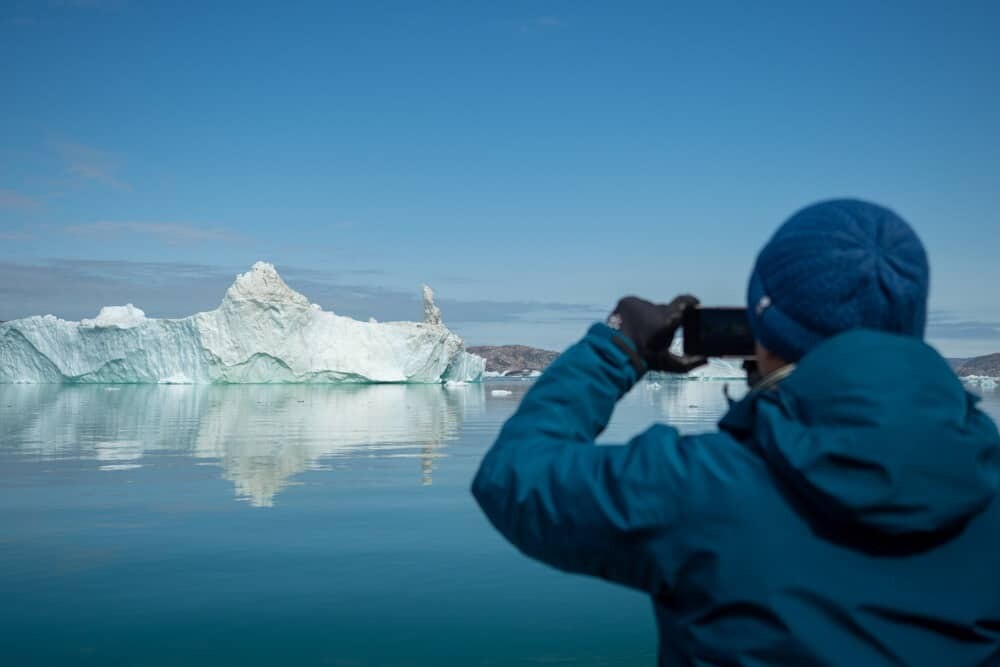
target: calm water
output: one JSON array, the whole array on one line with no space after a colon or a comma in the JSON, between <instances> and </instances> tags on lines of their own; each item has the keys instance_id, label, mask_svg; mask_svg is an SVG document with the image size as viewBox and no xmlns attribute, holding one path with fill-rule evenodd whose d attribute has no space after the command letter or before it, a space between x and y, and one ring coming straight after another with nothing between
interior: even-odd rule
<instances>
[{"instance_id":1,"label":"calm water","mask_svg":"<svg viewBox=\"0 0 1000 667\"><path fill-rule=\"evenodd\" d=\"M473 503L467 488L480 458L529 384L518 381L454 388L435 386L233 386L229 387L139 386L108 387L0 386L0 661L6 665L57 664L131 665L304 664L357 665L654 664L657 641L649 602L641 595L594 580L562 574L523 558L492 531ZM678 382L639 386L621 404L603 441L621 441L655 421L668 420L686 431L709 430L725 408L721 382ZM986 392L985 407L996 419L1000 414L1000 392ZM492 396L493 389L510 389L512 396Z\"/></svg>"}]
</instances>

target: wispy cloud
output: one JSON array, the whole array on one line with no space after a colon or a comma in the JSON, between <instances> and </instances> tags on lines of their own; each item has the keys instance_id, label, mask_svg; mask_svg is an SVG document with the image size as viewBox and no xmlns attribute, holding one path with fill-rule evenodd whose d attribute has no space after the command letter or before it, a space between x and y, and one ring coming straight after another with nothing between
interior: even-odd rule
<instances>
[{"instance_id":1,"label":"wispy cloud","mask_svg":"<svg viewBox=\"0 0 1000 667\"><path fill-rule=\"evenodd\" d=\"M0 321L38 314L53 314L73 320L91 316L105 305L134 303L152 315L164 317L184 316L216 307L236 273L235 269L187 263L168 263L58 259L51 259L32 262L0 260Z\"/></svg>"},{"instance_id":2,"label":"wispy cloud","mask_svg":"<svg viewBox=\"0 0 1000 667\"><path fill-rule=\"evenodd\" d=\"M929 322L927 331L928 337L946 339L995 339L1000 341L1000 322L965 320L958 321L947 321Z\"/></svg>"},{"instance_id":3,"label":"wispy cloud","mask_svg":"<svg viewBox=\"0 0 1000 667\"><path fill-rule=\"evenodd\" d=\"M11 189L0 189L0 209L27 210L36 210L44 207L44 202L40 199L22 193Z\"/></svg>"},{"instance_id":4,"label":"wispy cloud","mask_svg":"<svg viewBox=\"0 0 1000 667\"><path fill-rule=\"evenodd\" d=\"M300 279L307 279L322 281L334 281L341 280L345 276L386 276L389 272L384 268L351 268L331 270L329 269L318 269L288 266L282 266L280 269L281 275L287 278L290 276Z\"/></svg>"},{"instance_id":5,"label":"wispy cloud","mask_svg":"<svg viewBox=\"0 0 1000 667\"><path fill-rule=\"evenodd\" d=\"M127 3L126 0L53 0L52 4L55 6L69 7L81 9L100 10L106 10L119 9L125 7Z\"/></svg>"},{"instance_id":6,"label":"wispy cloud","mask_svg":"<svg viewBox=\"0 0 1000 667\"><path fill-rule=\"evenodd\" d=\"M927 337L937 339L961 339L1000 340L1000 321L979 319L966 313L960 311L944 309L934 309L928 315Z\"/></svg>"},{"instance_id":7,"label":"wispy cloud","mask_svg":"<svg viewBox=\"0 0 1000 667\"><path fill-rule=\"evenodd\" d=\"M565 25L563 21L557 17L551 16L539 16L520 24L520 32L525 33L537 30L543 30L560 28Z\"/></svg>"},{"instance_id":8,"label":"wispy cloud","mask_svg":"<svg viewBox=\"0 0 1000 667\"><path fill-rule=\"evenodd\" d=\"M429 276L429 280L433 281L433 284L466 285L478 285L487 284L493 281L486 278L480 277L475 277L451 273L434 273Z\"/></svg>"},{"instance_id":9,"label":"wispy cloud","mask_svg":"<svg viewBox=\"0 0 1000 667\"><path fill-rule=\"evenodd\" d=\"M59 259L33 262L15 262L0 260L0 321L49 312L68 319L90 317L105 305L133 303L154 317L179 317L216 307L237 273L248 270L250 266L230 267L186 263ZM326 309L363 320L373 316L380 320L419 320L423 317L419 284L410 289L382 286L368 281L378 279L378 270L327 271L278 265L278 269L289 285ZM564 322L593 319L594 307L576 304L521 301L471 301L440 298L445 324L486 323Z\"/></svg>"},{"instance_id":10,"label":"wispy cloud","mask_svg":"<svg viewBox=\"0 0 1000 667\"><path fill-rule=\"evenodd\" d=\"M121 159L111 153L82 144L73 142L53 142L52 146L62 159L68 172L74 177L81 180L96 182L120 190L131 190L132 186L118 177L117 172L121 165Z\"/></svg>"},{"instance_id":11,"label":"wispy cloud","mask_svg":"<svg viewBox=\"0 0 1000 667\"><path fill-rule=\"evenodd\" d=\"M228 241L243 240L240 235L227 229L216 227L204 227L181 223L132 221L99 221L91 223L68 225L63 228L65 232L77 236L110 236L143 235L150 236L169 244L187 243L207 241Z\"/></svg>"},{"instance_id":12,"label":"wispy cloud","mask_svg":"<svg viewBox=\"0 0 1000 667\"><path fill-rule=\"evenodd\" d=\"M380 319L417 319L421 317L421 294L416 285L409 290L357 282L360 277L380 278L387 273L384 269L321 270L278 266L278 270L291 286L300 291L316 303L333 308L336 312L363 319L374 316ZM503 301L450 299L439 290L437 301L443 312L445 322L484 322L545 321L590 321L605 314L605 306L547 301ZM439 275L436 279L446 282L459 282L455 280L449 281Z\"/></svg>"},{"instance_id":13,"label":"wispy cloud","mask_svg":"<svg viewBox=\"0 0 1000 667\"><path fill-rule=\"evenodd\" d=\"M7 241L17 241L30 240L34 238L31 235L24 232L6 232L0 231L0 240Z\"/></svg>"}]
</instances>

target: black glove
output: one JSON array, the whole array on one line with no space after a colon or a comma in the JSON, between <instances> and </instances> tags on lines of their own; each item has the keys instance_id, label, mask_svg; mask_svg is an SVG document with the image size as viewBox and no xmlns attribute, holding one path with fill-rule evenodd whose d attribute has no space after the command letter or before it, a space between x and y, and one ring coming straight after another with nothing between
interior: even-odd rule
<instances>
[{"instance_id":1,"label":"black glove","mask_svg":"<svg viewBox=\"0 0 1000 667\"><path fill-rule=\"evenodd\" d=\"M627 349L627 345L621 346L629 355L639 377L648 369L676 373L685 373L707 362L704 357L673 355L669 349L677 329L681 326L683 313L687 308L696 306L699 302L695 297L687 295L677 297L669 305L657 304L632 296L621 299L607 321L609 326L620 331L634 343L635 350Z\"/></svg>"}]
</instances>

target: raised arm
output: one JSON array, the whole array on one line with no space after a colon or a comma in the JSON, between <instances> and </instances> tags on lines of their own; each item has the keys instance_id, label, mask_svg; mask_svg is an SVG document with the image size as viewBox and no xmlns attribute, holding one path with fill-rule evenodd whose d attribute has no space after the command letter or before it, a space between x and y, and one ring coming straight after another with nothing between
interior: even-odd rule
<instances>
[{"instance_id":1,"label":"raised arm","mask_svg":"<svg viewBox=\"0 0 1000 667\"><path fill-rule=\"evenodd\" d=\"M604 324L595 324L583 339L558 358L528 392L483 461L473 484L473 494L495 527L524 553L565 570L599 576L647 591L658 588L660 576L649 553L649 540L674 524L678 513L678 480L683 479L687 463L675 429L657 425L623 446L594 446L594 441L607 425L617 401L632 387L650 356L638 352L646 346ZM678 360L673 361L691 366L696 360Z\"/></svg>"}]
</instances>

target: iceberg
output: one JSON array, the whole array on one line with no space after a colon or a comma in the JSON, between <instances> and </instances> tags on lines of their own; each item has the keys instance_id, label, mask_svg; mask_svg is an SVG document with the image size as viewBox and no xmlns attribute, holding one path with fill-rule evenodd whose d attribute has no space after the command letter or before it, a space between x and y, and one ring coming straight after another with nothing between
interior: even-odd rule
<instances>
[{"instance_id":1,"label":"iceberg","mask_svg":"<svg viewBox=\"0 0 1000 667\"><path fill-rule=\"evenodd\" d=\"M988 376L969 375L971 376L964 376L960 378L963 382L971 386L984 390L996 390L1000 384L1000 378Z\"/></svg>"},{"instance_id":2,"label":"iceberg","mask_svg":"<svg viewBox=\"0 0 1000 667\"><path fill-rule=\"evenodd\" d=\"M466 352L463 340L444 325L430 288L424 286L424 322L364 322L326 311L286 285L271 263L258 262L248 272L238 276L217 309L178 319L152 319L133 305L104 307L95 318L73 323L48 314L0 323L0 383L151 383L174 384L251 383L428 383L481 381L486 360Z\"/></svg>"}]
</instances>

